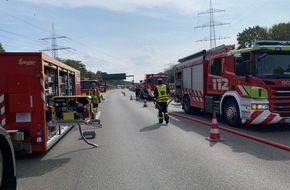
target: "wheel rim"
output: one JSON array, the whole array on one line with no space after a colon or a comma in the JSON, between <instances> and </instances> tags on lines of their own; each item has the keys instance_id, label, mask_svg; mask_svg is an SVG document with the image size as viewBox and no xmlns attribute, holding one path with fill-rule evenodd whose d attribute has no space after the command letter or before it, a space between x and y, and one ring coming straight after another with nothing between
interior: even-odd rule
<instances>
[{"instance_id":1,"label":"wheel rim","mask_svg":"<svg viewBox=\"0 0 290 190\"><path fill-rule=\"evenodd\" d=\"M232 105L233 106L228 107L226 111L226 115L229 121L234 121L237 117L237 111L236 107Z\"/></svg>"}]
</instances>

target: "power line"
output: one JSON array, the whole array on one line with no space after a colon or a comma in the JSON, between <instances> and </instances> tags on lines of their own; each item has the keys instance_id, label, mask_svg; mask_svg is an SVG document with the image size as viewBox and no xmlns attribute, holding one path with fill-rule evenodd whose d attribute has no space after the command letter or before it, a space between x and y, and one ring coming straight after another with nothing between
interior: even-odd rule
<instances>
[{"instance_id":1,"label":"power line","mask_svg":"<svg viewBox=\"0 0 290 190\"><path fill-rule=\"evenodd\" d=\"M92 49L102 54L112 58L115 59L119 60L119 58L115 57L108 53L104 52L98 50L93 47L88 47L88 46L81 43L66 36L62 36L56 35L54 31L54 26L52 30L53 31L51 36L45 38L39 39L47 43L47 40L51 40L51 46L50 48L46 48L39 51L49 51L51 52L53 57L58 57L58 50L67 50L69 53L69 49L74 51L75 52L76 50L72 48L68 47L64 47L60 46L57 45L57 39L63 39L65 38L75 42L76 43L83 46L84 47ZM47 33L47 30L40 27L24 20L5 11L1 10L0 11L1 11L12 18L22 22L28 25L43 31L46 31ZM0 29L1 32L1 30L7 33L15 35L20 37L24 39L27 39L27 37L22 35ZM114 64L108 61L94 57L94 59L114 65Z\"/></svg>"},{"instance_id":2,"label":"power line","mask_svg":"<svg viewBox=\"0 0 290 190\"><path fill-rule=\"evenodd\" d=\"M27 38L28 37L20 34L19 34L9 31L2 29L0 29L0 31L10 34L23 38Z\"/></svg>"},{"instance_id":3,"label":"power line","mask_svg":"<svg viewBox=\"0 0 290 190\"><path fill-rule=\"evenodd\" d=\"M116 57L115 57L110 54L109 53L98 50L96 48L92 47L90 47L73 39L70 40L84 47L91 49L104 55L117 60L119 61L120 59ZM104 60L100 60L108 63L111 63L109 62ZM100 58L96 58L94 59L98 59Z\"/></svg>"},{"instance_id":4,"label":"power line","mask_svg":"<svg viewBox=\"0 0 290 190\"><path fill-rule=\"evenodd\" d=\"M28 42L31 44L33 43L34 44L38 44L33 42L38 42L39 44L39 41L29 40L29 38L30 37L26 36L16 33L6 30L2 29L0 29L0 33L1 31L3 32L14 36L21 37L19 38L16 39L16 38L3 35L0 35L1 36L4 38L12 40L19 42L29 43Z\"/></svg>"},{"instance_id":5,"label":"power line","mask_svg":"<svg viewBox=\"0 0 290 190\"><path fill-rule=\"evenodd\" d=\"M40 30L47 32L48 31L40 27L30 23L24 20L9 13L5 11L1 10L0 11L13 18L22 22L26 24L34 27Z\"/></svg>"}]
</instances>

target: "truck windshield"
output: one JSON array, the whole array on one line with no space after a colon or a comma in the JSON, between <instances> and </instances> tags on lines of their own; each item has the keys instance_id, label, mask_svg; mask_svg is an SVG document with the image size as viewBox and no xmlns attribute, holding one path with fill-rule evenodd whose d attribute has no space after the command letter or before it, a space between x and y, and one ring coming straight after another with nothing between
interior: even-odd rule
<instances>
[{"instance_id":1,"label":"truck windshield","mask_svg":"<svg viewBox=\"0 0 290 190\"><path fill-rule=\"evenodd\" d=\"M93 80L89 81L81 81L81 88L84 89L90 89L91 88L93 83L96 83L97 85L97 81L91 81Z\"/></svg>"},{"instance_id":2,"label":"truck windshield","mask_svg":"<svg viewBox=\"0 0 290 190\"><path fill-rule=\"evenodd\" d=\"M153 85L157 85L158 83L158 78L152 78L151 81ZM162 82L163 84L167 84L168 82L168 78L162 78Z\"/></svg>"},{"instance_id":3,"label":"truck windshield","mask_svg":"<svg viewBox=\"0 0 290 190\"><path fill-rule=\"evenodd\" d=\"M258 53L254 55L255 59L255 75L260 78L276 79L283 78L290 78L290 52L283 52L278 52Z\"/></svg>"}]
</instances>

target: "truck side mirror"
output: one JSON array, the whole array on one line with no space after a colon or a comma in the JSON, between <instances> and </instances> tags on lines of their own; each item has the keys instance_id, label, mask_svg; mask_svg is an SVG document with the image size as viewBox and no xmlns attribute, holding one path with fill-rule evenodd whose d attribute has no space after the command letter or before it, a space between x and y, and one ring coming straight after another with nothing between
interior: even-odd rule
<instances>
[{"instance_id":1,"label":"truck side mirror","mask_svg":"<svg viewBox=\"0 0 290 190\"><path fill-rule=\"evenodd\" d=\"M237 76L246 76L247 80L249 77L250 71L249 67L250 69L250 64L249 66L250 62L248 61L244 61L242 62L237 62L235 66L235 72Z\"/></svg>"},{"instance_id":2,"label":"truck side mirror","mask_svg":"<svg viewBox=\"0 0 290 190\"><path fill-rule=\"evenodd\" d=\"M244 59L242 55L236 55L235 58L235 63L239 63L244 61Z\"/></svg>"},{"instance_id":3,"label":"truck side mirror","mask_svg":"<svg viewBox=\"0 0 290 190\"><path fill-rule=\"evenodd\" d=\"M245 76L246 74L246 64L245 64L242 62L238 62L237 64L236 62L235 68L235 72L237 76Z\"/></svg>"}]
</instances>

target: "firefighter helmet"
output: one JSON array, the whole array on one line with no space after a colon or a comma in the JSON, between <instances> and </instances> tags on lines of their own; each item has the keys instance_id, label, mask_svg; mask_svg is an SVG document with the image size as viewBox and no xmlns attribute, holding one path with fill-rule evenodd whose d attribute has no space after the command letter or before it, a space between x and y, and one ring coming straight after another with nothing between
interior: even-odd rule
<instances>
[{"instance_id":1,"label":"firefighter helmet","mask_svg":"<svg viewBox=\"0 0 290 190\"><path fill-rule=\"evenodd\" d=\"M162 84L162 78L158 78L158 84Z\"/></svg>"}]
</instances>

